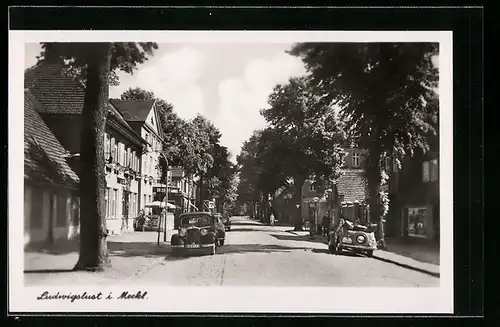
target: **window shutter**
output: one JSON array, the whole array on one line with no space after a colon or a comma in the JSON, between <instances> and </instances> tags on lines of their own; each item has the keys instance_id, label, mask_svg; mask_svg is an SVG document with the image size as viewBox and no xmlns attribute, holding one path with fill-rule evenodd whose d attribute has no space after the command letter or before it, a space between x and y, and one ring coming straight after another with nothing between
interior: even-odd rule
<instances>
[{"instance_id":1,"label":"window shutter","mask_svg":"<svg viewBox=\"0 0 500 327\"><path fill-rule=\"evenodd\" d=\"M429 182L429 161L424 161L422 165L423 179L424 182Z\"/></svg>"}]
</instances>

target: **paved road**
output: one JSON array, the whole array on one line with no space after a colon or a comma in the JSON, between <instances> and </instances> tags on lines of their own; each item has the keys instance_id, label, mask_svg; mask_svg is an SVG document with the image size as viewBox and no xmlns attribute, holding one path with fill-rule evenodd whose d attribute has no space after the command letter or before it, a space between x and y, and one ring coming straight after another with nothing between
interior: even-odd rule
<instances>
[{"instance_id":1,"label":"paved road","mask_svg":"<svg viewBox=\"0 0 500 327\"><path fill-rule=\"evenodd\" d=\"M141 275L141 281L150 281L155 283L159 280L172 285L270 286L437 286L440 279L373 259L361 256L345 255L336 256L327 253L327 245L288 232L291 227L274 227L264 226L247 218L233 217L233 229L227 233L227 245L218 248L218 254L214 256L175 258L170 256Z\"/></svg>"},{"instance_id":2,"label":"paved road","mask_svg":"<svg viewBox=\"0 0 500 327\"><path fill-rule=\"evenodd\" d=\"M218 252L215 256L172 257L168 247L157 249L156 244L156 232L134 233L126 237L127 242L110 239L109 246L112 256L114 274L108 272L90 283L128 283L135 282L143 284L149 283L180 286L216 285L227 286L348 286L361 287L372 286L376 287L439 286L439 278L367 257L344 254L339 256L328 254L326 244L309 240L306 236L298 236L290 233L291 227L269 227L244 217L232 217L232 230L226 234L226 245L218 248ZM29 284L56 283L56 279L38 274L25 274L26 280ZM58 283L81 281L83 273L67 273L60 277L66 279Z\"/></svg>"}]
</instances>

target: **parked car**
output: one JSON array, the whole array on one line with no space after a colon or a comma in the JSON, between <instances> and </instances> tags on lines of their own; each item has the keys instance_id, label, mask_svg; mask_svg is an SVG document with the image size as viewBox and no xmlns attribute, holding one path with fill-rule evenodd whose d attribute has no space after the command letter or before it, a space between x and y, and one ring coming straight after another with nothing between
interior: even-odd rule
<instances>
[{"instance_id":1,"label":"parked car","mask_svg":"<svg viewBox=\"0 0 500 327\"><path fill-rule=\"evenodd\" d=\"M171 240L172 251L173 255L177 255L194 252L200 252L210 254L212 255L216 253L216 247L224 244L225 238L225 232L223 228L223 225L219 218L208 212L192 212L190 213L184 213L179 216L179 225L177 234L172 235Z\"/></svg>"},{"instance_id":2,"label":"parked car","mask_svg":"<svg viewBox=\"0 0 500 327\"><path fill-rule=\"evenodd\" d=\"M335 254L339 254L344 250L349 250L356 253L359 252L364 253L370 257L373 255L373 251L377 249L377 244L374 232L377 225L373 224L369 226L354 223L348 220L341 219L340 223L336 229L330 232L329 239L329 252Z\"/></svg>"},{"instance_id":3,"label":"parked car","mask_svg":"<svg viewBox=\"0 0 500 327\"><path fill-rule=\"evenodd\" d=\"M146 214L142 215L134 219L134 231L157 231L159 226L161 214L163 209L158 201L153 202L145 207L151 208L151 212Z\"/></svg>"}]
</instances>

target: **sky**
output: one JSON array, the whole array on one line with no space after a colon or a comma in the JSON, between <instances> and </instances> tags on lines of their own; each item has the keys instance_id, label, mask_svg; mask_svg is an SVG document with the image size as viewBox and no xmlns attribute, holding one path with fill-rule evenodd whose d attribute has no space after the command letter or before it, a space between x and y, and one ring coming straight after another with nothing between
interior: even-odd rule
<instances>
[{"instance_id":1,"label":"sky","mask_svg":"<svg viewBox=\"0 0 500 327\"><path fill-rule=\"evenodd\" d=\"M159 48L146 63L138 66L138 70L131 75L119 71L120 85L110 88L110 97L117 98L130 87L138 87L154 92L155 96L171 103L176 113L182 118L189 119L200 113L212 121L222 134L221 143L228 147L234 161L241 148L242 142L248 139L254 130L265 127L266 123L259 111L267 106L267 99L276 83L284 83L291 77L305 74L305 68L300 60L285 53L293 44L250 44L206 43L176 44L159 44ZM40 44L26 44L25 68L30 67L37 62L36 57L40 52Z\"/></svg>"}]
</instances>

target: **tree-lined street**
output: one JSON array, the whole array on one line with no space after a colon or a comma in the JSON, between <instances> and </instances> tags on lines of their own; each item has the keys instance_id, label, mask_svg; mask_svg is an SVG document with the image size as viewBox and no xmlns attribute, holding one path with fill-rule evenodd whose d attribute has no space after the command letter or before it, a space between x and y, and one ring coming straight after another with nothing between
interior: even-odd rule
<instances>
[{"instance_id":1,"label":"tree-lined street","mask_svg":"<svg viewBox=\"0 0 500 327\"><path fill-rule=\"evenodd\" d=\"M81 285L90 284L152 284L168 286L297 286L329 286L374 287L439 286L439 278L371 258L351 254L347 252L341 255L328 254L326 245L318 240L310 240L307 236L292 232L293 227L287 226L270 227L245 217L232 217L233 229L227 233L227 244L218 248L216 256L199 256L171 257L169 245L157 249L155 232L134 233L122 236L110 237L108 245L113 265L108 271L96 274L74 271L70 271L58 274L37 272L24 274L26 285L49 285L77 283ZM25 270L40 270L46 267L71 270L78 257L76 251L65 254L46 254L34 253ZM38 260L34 260L34 256L40 256ZM52 262L57 262L57 268Z\"/></svg>"}]
</instances>

